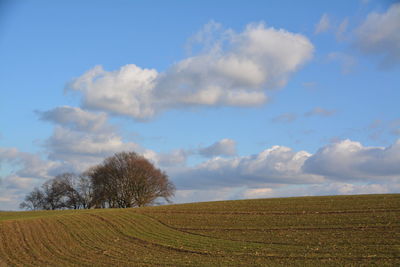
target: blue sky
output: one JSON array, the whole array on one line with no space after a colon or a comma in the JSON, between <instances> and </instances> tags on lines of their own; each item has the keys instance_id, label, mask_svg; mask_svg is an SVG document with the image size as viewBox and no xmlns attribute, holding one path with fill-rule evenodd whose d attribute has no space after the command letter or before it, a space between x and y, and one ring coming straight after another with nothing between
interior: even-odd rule
<instances>
[{"instance_id":1,"label":"blue sky","mask_svg":"<svg viewBox=\"0 0 400 267\"><path fill-rule=\"evenodd\" d=\"M16 209L26 193L62 171L80 171L119 151L132 150L142 154L168 173L177 188L175 202L285 196L400 192L400 109L398 104L400 77L400 4L393 1L134 1L4 1L0 2L0 209Z\"/></svg>"}]
</instances>

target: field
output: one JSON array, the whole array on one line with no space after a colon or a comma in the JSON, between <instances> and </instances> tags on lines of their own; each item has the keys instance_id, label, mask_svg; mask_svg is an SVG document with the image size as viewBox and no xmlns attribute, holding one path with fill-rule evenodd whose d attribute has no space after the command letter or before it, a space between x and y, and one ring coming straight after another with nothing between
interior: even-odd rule
<instances>
[{"instance_id":1,"label":"field","mask_svg":"<svg viewBox=\"0 0 400 267\"><path fill-rule=\"evenodd\" d=\"M338 196L285 198L211 202L128 209L80 210L21 212L0 212L0 266L289 266L400 266L400 194L381 195Z\"/></svg>"}]
</instances>

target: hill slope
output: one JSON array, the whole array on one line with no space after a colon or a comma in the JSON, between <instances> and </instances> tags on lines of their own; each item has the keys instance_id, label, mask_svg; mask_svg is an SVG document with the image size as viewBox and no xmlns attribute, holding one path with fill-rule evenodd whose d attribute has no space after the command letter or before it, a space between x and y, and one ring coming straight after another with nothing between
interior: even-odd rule
<instances>
[{"instance_id":1,"label":"hill slope","mask_svg":"<svg viewBox=\"0 0 400 267\"><path fill-rule=\"evenodd\" d=\"M217 266L314 265L364 265L391 266L400 265L400 194L373 195L289 198L211 202L130 209L118 209L67 211L11 212L0 212L0 266L186 266Z\"/></svg>"}]
</instances>

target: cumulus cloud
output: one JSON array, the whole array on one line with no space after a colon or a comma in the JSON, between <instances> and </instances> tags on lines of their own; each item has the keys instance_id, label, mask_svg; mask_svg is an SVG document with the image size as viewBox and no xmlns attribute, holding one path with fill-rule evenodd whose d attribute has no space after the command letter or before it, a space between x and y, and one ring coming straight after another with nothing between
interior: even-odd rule
<instances>
[{"instance_id":1,"label":"cumulus cloud","mask_svg":"<svg viewBox=\"0 0 400 267\"><path fill-rule=\"evenodd\" d=\"M275 191L277 187L285 187L289 185L297 187L297 192L301 195L307 193L302 191L304 187L308 188L312 185L328 185L337 184L326 191L322 190L321 194L336 193L351 193L374 192L378 193L388 189L388 185L397 183L400 179L400 140L385 148L379 147L366 147L359 143L348 139L322 147L314 154L303 151L294 152L291 148L280 146L274 146L259 153L251 156L242 156L231 158L216 157L192 167L184 167L173 171L171 176L179 189L184 190L206 190L212 188L228 188L235 189L237 193L236 197L256 195L275 196L270 189ZM317 187L321 190L325 187Z\"/></svg>"},{"instance_id":2,"label":"cumulus cloud","mask_svg":"<svg viewBox=\"0 0 400 267\"><path fill-rule=\"evenodd\" d=\"M400 177L400 140L387 147L368 147L350 140L343 140L323 147L313 154L303 151L298 151L282 146L274 146L252 156L239 156L226 158L216 157L189 167L186 161L189 156L199 152L179 149L166 153L160 153L140 147L136 144L123 141L119 136L108 136L109 140L103 136L94 136L92 131L88 137L81 132L59 127L54 133L67 143L59 152L55 146L49 154L54 153L46 160L34 154L25 153L13 148L0 148L0 163L2 167L8 164L15 165L10 174L6 176L0 189L0 207L11 207L15 209L26 193L46 179L64 171L84 169L84 165L92 160L100 162L108 153L112 153L120 148L124 150L131 149L142 154L166 171L178 189L176 202L204 201L228 199L314 195L377 193L389 193L398 192ZM208 147L223 142L221 140Z\"/></svg>"},{"instance_id":3,"label":"cumulus cloud","mask_svg":"<svg viewBox=\"0 0 400 267\"><path fill-rule=\"evenodd\" d=\"M156 99L153 98L153 92L158 74L157 70L151 69L143 69L133 64L129 64L122 67L116 71L107 72L101 66L97 66L87 72L73 81L66 87L70 90L80 91L83 95L83 107L99 110L103 110L117 114L128 115L139 119L143 119L154 115L155 111L153 107L153 103Z\"/></svg>"},{"instance_id":4,"label":"cumulus cloud","mask_svg":"<svg viewBox=\"0 0 400 267\"><path fill-rule=\"evenodd\" d=\"M76 127L73 125L69 128L57 125L54 130L53 135L48 138L45 142L47 152L46 158L36 154L22 152L15 148L0 148L0 172L3 176L0 191L0 209L16 209L24 196L36 186L40 186L45 180L65 172L82 172L86 170L90 167L101 162L105 158L121 151L133 151L144 156L159 167L168 168L178 167L184 164L187 156L184 150L178 150L167 153L158 153L152 150L146 149L135 143L129 142L125 142L120 136L113 132L94 131L84 132L72 129Z\"/></svg>"},{"instance_id":5,"label":"cumulus cloud","mask_svg":"<svg viewBox=\"0 0 400 267\"><path fill-rule=\"evenodd\" d=\"M334 115L336 112L336 110L331 110L325 109L321 107L315 107L315 108L305 113L305 116L309 117L310 116L319 116L328 117Z\"/></svg>"},{"instance_id":6,"label":"cumulus cloud","mask_svg":"<svg viewBox=\"0 0 400 267\"><path fill-rule=\"evenodd\" d=\"M303 162L312 155L304 151L294 152L291 148L280 146L274 146L255 155L249 156L230 158L226 158L216 157L193 167L186 168L175 174L177 185L187 189L214 187L260 186L272 183L286 183L290 184L303 183L318 183L324 179L317 175L303 174L302 169Z\"/></svg>"},{"instance_id":7,"label":"cumulus cloud","mask_svg":"<svg viewBox=\"0 0 400 267\"><path fill-rule=\"evenodd\" d=\"M379 56L381 60L380 63L381 67L386 68L394 67L400 63L400 3L392 4L387 11L383 13L371 12L366 19L356 30L357 38L355 44L364 54Z\"/></svg>"},{"instance_id":8,"label":"cumulus cloud","mask_svg":"<svg viewBox=\"0 0 400 267\"><path fill-rule=\"evenodd\" d=\"M143 152L143 149L138 144L130 142L124 142L120 136L112 132L108 133L85 133L72 130L64 127L56 126L52 135L45 142L45 146L47 149L49 159L64 162L76 167L75 171L82 171L91 165L96 164L103 159L118 152L125 151L132 151Z\"/></svg>"},{"instance_id":9,"label":"cumulus cloud","mask_svg":"<svg viewBox=\"0 0 400 267\"><path fill-rule=\"evenodd\" d=\"M148 159L152 160L156 165L170 169L175 170L186 166L187 161L190 156L199 155L206 157L231 156L236 155L236 141L226 138L218 141L208 146L202 147L195 149L177 149L170 151L166 153L158 153L154 151L150 150L146 150L145 155Z\"/></svg>"},{"instance_id":10,"label":"cumulus cloud","mask_svg":"<svg viewBox=\"0 0 400 267\"><path fill-rule=\"evenodd\" d=\"M153 69L147 69L131 64L122 67L115 71L106 71L99 65L72 81L66 89L82 93L84 107L133 117L140 120L148 119L161 112L170 109L191 106L254 106L263 104L268 100L264 90L282 87L286 84L291 74L295 72L312 57L314 47L305 36L266 26L262 23L249 24L243 32L238 33L232 30L222 30L213 23L213 27L207 26L197 39L201 41L207 40L207 48L198 54L182 60L174 64L164 72L160 73Z\"/></svg>"},{"instance_id":11,"label":"cumulus cloud","mask_svg":"<svg viewBox=\"0 0 400 267\"><path fill-rule=\"evenodd\" d=\"M317 34L319 34L327 31L330 27L330 20L328 14L327 15L326 13L322 15L318 23L316 24L314 33Z\"/></svg>"},{"instance_id":12,"label":"cumulus cloud","mask_svg":"<svg viewBox=\"0 0 400 267\"><path fill-rule=\"evenodd\" d=\"M16 209L24 196L36 186L40 186L46 180L64 172L82 172L94 165L99 163L107 157L122 151L135 151L153 162L159 167L179 166L185 163L186 157L184 150L179 150L168 153L157 153L152 150L146 149L135 143L126 141L114 131L114 127L108 123L104 114L93 113L76 108L68 107L62 107L44 112L38 112L41 119L47 120L56 124L52 135L44 141L45 153L42 155L22 152L15 148L0 148L0 172L2 176L0 191L0 209Z\"/></svg>"},{"instance_id":13,"label":"cumulus cloud","mask_svg":"<svg viewBox=\"0 0 400 267\"><path fill-rule=\"evenodd\" d=\"M236 155L236 143L234 140L225 138L207 147L206 147L199 149L199 154L206 157L225 156L232 156Z\"/></svg>"},{"instance_id":14,"label":"cumulus cloud","mask_svg":"<svg viewBox=\"0 0 400 267\"><path fill-rule=\"evenodd\" d=\"M393 145L386 147L364 147L361 143L348 140L344 140L339 142L331 144L321 148L304 162L303 170L308 173L320 175L337 180L380 180L391 179L400 180L400 140L396 141Z\"/></svg>"},{"instance_id":15,"label":"cumulus cloud","mask_svg":"<svg viewBox=\"0 0 400 267\"><path fill-rule=\"evenodd\" d=\"M40 119L68 127L69 128L80 131L98 131L105 128L105 125L107 121L107 115L104 113L95 113L86 111L76 107L65 106L61 106L48 111L37 111L36 113L38 114Z\"/></svg>"},{"instance_id":16,"label":"cumulus cloud","mask_svg":"<svg viewBox=\"0 0 400 267\"><path fill-rule=\"evenodd\" d=\"M68 171L81 172L94 165L99 163L105 158L122 151L133 151L142 155L157 165L162 167L177 166L184 164L190 152L182 149L175 150L167 153L158 153L152 150L146 149L137 143L125 141L118 133L117 128L107 121L107 115L104 113L96 113L74 107L65 106L42 112L37 112L39 116L42 120L49 121L57 125L53 128L53 134L45 140L44 145L47 151L48 160L60 163L60 166L55 170L59 173Z\"/></svg>"},{"instance_id":17,"label":"cumulus cloud","mask_svg":"<svg viewBox=\"0 0 400 267\"><path fill-rule=\"evenodd\" d=\"M62 166L58 170L59 172L68 171L80 172L95 164L99 163L101 160L118 152L125 151L136 151L145 154L147 151L137 144L130 142L124 142L121 136L117 134L116 128L107 121L108 119L106 114L101 112L99 113L92 112L79 108L66 106L62 106L51 110L37 113L40 119L48 121L55 124L52 135L43 142L46 149L48 158L51 161L59 162Z\"/></svg>"}]
</instances>

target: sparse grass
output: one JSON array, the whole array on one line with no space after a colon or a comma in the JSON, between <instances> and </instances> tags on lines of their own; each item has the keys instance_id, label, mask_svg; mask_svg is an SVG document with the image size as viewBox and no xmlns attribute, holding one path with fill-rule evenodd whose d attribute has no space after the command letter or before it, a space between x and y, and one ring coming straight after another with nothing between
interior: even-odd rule
<instances>
[{"instance_id":1,"label":"sparse grass","mask_svg":"<svg viewBox=\"0 0 400 267\"><path fill-rule=\"evenodd\" d=\"M0 212L0 266L180 266L344 266L400 266L400 194L383 195L312 197L227 201L186 204L132 209L117 209L72 211Z\"/></svg>"}]
</instances>

